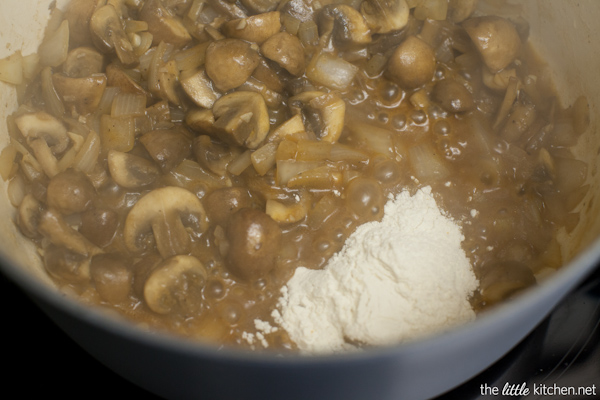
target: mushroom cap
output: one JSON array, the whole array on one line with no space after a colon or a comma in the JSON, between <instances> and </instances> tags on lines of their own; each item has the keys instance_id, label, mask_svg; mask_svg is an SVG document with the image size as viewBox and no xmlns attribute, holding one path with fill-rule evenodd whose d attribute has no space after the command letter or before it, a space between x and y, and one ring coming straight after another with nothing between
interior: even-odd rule
<instances>
[{"instance_id":1,"label":"mushroom cap","mask_svg":"<svg viewBox=\"0 0 600 400\"><path fill-rule=\"evenodd\" d=\"M114 51L121 62L127 67L136 65L139 61L135 55L131 44L123 28L121 18L113 5L108 4L96 9L92 15L89 23L92 40L98 49L107 53Z\"/></svg>"},{"instance_id":2,"label":"mushroom cap","mask_svg":"<svg viewBox=\"0 0 600 400\"><path fill-rule=\"evenodd\" d=\"M153 44L157 45L162 41L172 44L177 47L183 47L193 39L181 21L166 8L163 5L160 0L146 0L140 11L140 19L148 23L148 30L153 36Z\"/></svg>"},{"instance_id":3,"label":"mushroom cap","mask_svg":"<svg viewBox=\"0 0 600 400\"><path fill-rule=\"evenodd\" d=\"M160 253L169 254L167 247L172 243L160 243L160 238L170 237L170 233L177 235L185 233L189 241L189 229L199 234L205 231L208 225L204 208L201 202L195 194L183 188L169 186L156 189L146 194L132 207L126 218L123 232L123 236L126 247L133 253L143 253L146 249L148 235L152 233L159 236L156 243ZM178 232L164 232L165 224L167 229L172 228ZM184 217L188 228L183 226L182 217Z\"/></svg>"},{"instance_id":4,"label":"mushroom cap","mask_svg":"<svg viewBox=\"0 0 600 400\"><path fill-rule=\"evenodd\" d=\"M225 142L240 146L244 146L251 149L255 149L262 143L269 131L270 127L270 121L268 111L263 96L259 93L247 91L236 91L222 97L215 102L212 111L215 119L214 126L226 134L218 136Z\"/></svg>"},{"instance_id":5,"label":"mushroom cap","mask_svg":"<svg viewBox=\"0 0 600 400\"><path fill-rule=\"evenodd\" d=\"M223 24L222 29L223 33L228 37L245 40L251 42L261 43L280 31L281 27L280 16L280 11L272 11L255 15L245 18L234 19Z\"/></svg>"},{"instance_id":6,"label":"mushroom cap","mask_svg":"<svg viewBox=\"0 0 600 400\"><path fill-rule=\"evenodd\" d=\"M463 24L464 28L482 57L484 62L489 69L494 73L501 71L514 61L520 52L521 45L521 41L515 26L511 22L504 18L495 16L485 16L466 20Z\"/></svg>"},{"instance_id":7,"label":"mushroom cap","mask_svg":"<svg viewBox=\"0 0 600 400\"><path fill-rule=\"evenodd\" d=\"M431 81L435 72L436 66L435 54L432 48L426 42L415 36L410 36L399 45L394 51L388 62L387 69L387 76L393 81L404 88L411 89L417 88Z\"/></svg>"},{"instance_id":8,"label":"mushroom cap","mask_svg":"<svg viewBox=\"0 0 600 400\"><path fill-rule=\"evenodd\" d=\"M201 290L206 282L208 274L205 267L197 258L187 255L177 255L167 259L159 264L149 275L145 283L143 292L145 301L149 308L153 311L160 314L167 314L177 307L182 308L184 312L193 313L198 313L202 306L201 302L202 298Z\"/></svg>"},{"instance_id":9,"label":"mushroom cap","mask_svg":"<svg viewBox=\"0 0 600 400\"><path fill-rule=\"evenodd\" d=\"M293 75L298 76L304 72L305 66L305 60L304 49L302 44L298 37L287 32L279 32L272 36L263 43L261 47L261 51L264 57L274 61Z\"/></svg>"},{"instance_id":10,"label":"mushroom cap","mask_svg":"<svg viewBox=\"0 0 600 400\"><path fill-rule=\"evenodd\" d=\"M114 181L122 187L131 188L137 188L145 186L153 182L159 176L160 172L159 168L151 161L142 157L133 154L121 152L116 150L110 150L107 157L107 161L110 174Z\"/></svg>"},{"instance_id":11,"label":"mushroom cap","mask_svg":"<svg viewBox=\"0 0 600 400\"><path fill-rule=\"evenodd\" d=\"M224 92L239 87L250 77L260 61L260 57L257 51L252 48L250 43L237 39L222 39L213 42L209 45L206 51L205 71L214 84L217 89Z\"/></svg>"},{"instance_id":12,"label":"mushroom cap","mask_svg":"<svg viewBox=\"0 0 600 400\"><path fill-rule=\"evenodd\" d=\"M360 10L367 24L372 31L379 34L383 34L402 29L407 25L409 18L410 10L405 0L366 0L361 3Z\"/></svg>"}]
</instances>

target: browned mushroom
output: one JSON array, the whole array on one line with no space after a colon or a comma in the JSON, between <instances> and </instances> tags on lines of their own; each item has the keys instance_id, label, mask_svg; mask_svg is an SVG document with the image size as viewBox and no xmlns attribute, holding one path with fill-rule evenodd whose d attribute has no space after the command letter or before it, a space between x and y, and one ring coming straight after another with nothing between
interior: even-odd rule
<instances>
[{"instance_id":1,"label":"browned mushroom","mask_svg":"<svg viewBox=\"0 0 600 400\"><path fill-rule=\"evenodd\" d=\"M260 57L257 51L253 49L249 43L238 39L222 39L214 42L209 45L206 51L206 59L205 66L207 74L214 83L216 88L224 92L238 87L244 83L252 74L259 63Z\"/></svg>"},{"instance_id":2,"label":"browned mushroom","mask_svg":"<svg viewBox=\"0 0 600 400\"><path fill-rule=\"evenodd\" d=\"M105 74L94 74L87 77L79 78L72 78L60 73L52 74L52 80L57 92L61 97L67 109L75 109L78 114L85 115L92 113L97 109L107 84L107 78Z\"/></svg>"},{"instance_id":3,"label":"browned mushroom","mask_svg":"<svg viewBox=\"0 0 600 400\"><path fill-rule=\"evenodd\" d=\"M105 0L79 0L69 2L69 5L65 12L65 19L68 21L70 37L69 41L71 46L74 48L84 45L92 45L92 38L89 26L91 18L95 10L106 3Z\"/></svg>"},{"instance_id":4,"label":"browned mushroom","mask_svg":"<svg viewBox=\"0 0 600 400\"><path fill-rule=\"evenodd\" d=\"M92 34L92 40L98 49L107 53L114 51L122 64L128 67L136 65L139 61L135 54L132 46L123 28L122 22L121 18L115 8L110 3L95 10L90 19L89 28Z\"/></svg>"},{"instance_id":5,"label":"browned mushroom","mask_svg":"<svg viewBox=\"0 0 600 400\"><path fill-rule=\"evenodd\" d=\"M66 215L85 211L91 206L96 192L92 184L89 180L86 175L79 171L72 169L67 169L66 171L58 173L49 182L47 190L47 201L49 206L54 208Z\"/></svg>"},{"instance_id":6,"label":"browned mushroom","mask_svg":"<svg viewBox=\"0 0 600 400\"><path fill-rule=\"evenodd\" d=\"M104 56L91 47L78 47L69 52L66 60L62 66L62 71L67 77L74 78L84 78L96 74L100 74L103 72L104 62Z\"/></svg>"},{"instance_id":7,"label":"browned mushroom","mask_svg":"<svg viewBox=\"0 0 600 400\"><path fill-rule=\"evenodd\" d=\"M158 129L146 133L139 138L139 140L156 163L160 166L163 171L169 171L176 167L184 159L191 155L191 139L178 130Z\"/></svg>"},{"instance_id":8,"label":"browned mushroom","mask_svg":"<svg viewBox=\"0 0 600 400\"><path fill-rule=\"evenodd\" d=\"M386 72L387 77L405 89L412 89L420 87L432 80L436 66L436 61L434 51L427 43L415 36L410 36L397 47L388 61Z\"/></svg>"},{"instance_id":9,"label":"browned mushroom","mask_svg":"<svg viewBox=\"0 0 600 400\"><path fill-rule=\"evenodd\" d=\"M203 297L202 290L208 277L208 273L205 267L197 258L187 255L178 255L162 261L149 275L145 282L143 292L145 302L152 311L161 314L167 314L176 310L186 316L198 315L203 306Z\"/></svg>"},{"instance_id":10,"label":"browned mushroom","mask_svg":"<svg viewBox=\"0 0 600 400\"><path fill-rule=\"evenodd\" d=\"M226 226L229 219L234 213L243 208L247 208L252 207L253 202L249 192L247 189L240 187L229 187L215 190L207 196L205 203L206 211L211 222L224 227Z\"/></svg>"},{"instance_id":11,"label":"browned mushroom","mask_svg":"<svg viewBox=\"0 0 600 400\"><path fill-rule=\"evenodd\" d=\"M222 29L223 32L227 37L239 39L251 42L261 43L280 31L281 27L280 18L280 13L277 11L273 11L252 16L245 18L234 19L223 24Z\"/></svg>"},{"instance_id":12,"label":"browned mushroom","mask_svg":"<svg viewBox=\"0 0 600 400\"><path fill-rule=\"evenodd\" d=\"M349 5L343 4L332 4L324 7L320 10L318 15L319 31L321 35L330 35L333 41L335 46L341 49L349 49L364 46L370 43L372 39L370 30L365 20L359 11Z\"/></svg>"},{"instance_id":13,"label":"browned mushroom","mask_svg":"<svg viewBox=\"0 0 600 400\"><path fill-rule=\"evenodd\" d=\"M108 168L111 176L116 183L125 188L139 188L150 184L156 180L160 173L159 168L150 160L133 154L121 152L114 150L110 150L107 157Z\"/></svg>"},{"instance_id":14,"label":"browned mushroom","mask_svg":"<svg viewBox=\"0 0 600 400\"><path fill-rule=\"evenodd\" d=\"M438 82L435 86L432 92L432 99L440 105L445 110L449 112L459 113L474 110L475 104L472 95L464 85L453 79L445 79Z\"/></svg>"},{"instance_id":15,"label":"browned mushroom","mask_svg":"<svg viewBox=\"0 0 600 400\"><path fill-rule=\"evenodd\" d=\"M231 215L226 231L229 247L226 259L228 269L235 275L245 280L254 281L265 275L274 268L277 255L281 242L281 229L277 223L262 211L252 208L244 208Z\"/></svg>"},{"instance_id":16,"label":"browned mushroom","mask_svg":"<svg viewBox=\"0 0 600 400\"><path fill-rule=\"evenodd\" d=\"M119 223L118 215L115 211L101 208L91 208L81 214L81 225L79 229L79 232L92 243L101 248L108 246L112 241L115 236Z\"/></svg>"},{"instance_id":17,"label":"browned mushroom","mask_svg":"<svg viewBox=\"0 0 600 400\"><path fill-rule=\"evenodd\" d=\"M191 41L192 38L181 21L166 8L163 5L160 0L146 0L140 11L140 19L148 23L148 30L153 36L153 44L157 45L161 42L169 43L177 47L182 47Z\"/></svg>"},{"instance_id":18,"label":"browned mushroom","mask_svg":"<svg viewBox=\"0 0 600 400\"><path fill-rule=\"evenodd\" d=\"M130 263L126 256L114 254L100 254L94 256L91 260L89 268L91 280L97 292L103 300L113 304L117 304L127 300L131 290L133 279L133 273L130 267Z\"/></svg>"},{"instance_id":19,"label":"browned mushroom","mask_svg":"<svg viewBox=\"0 0 600 400\"><path fill-rule=\"evenodd\" d=\"M206 230L207 224L204 208L196 195L185 189L177 187L163 187L149 192L138 201L129 212L126 218L123 233L124 242L128 249L135 254L140 254L149 250L155 244L159 252L164 258L179 254L187 254L190 250L191 242L190 235L196 237Z\"/></svg>"},{"instance_id":20,"label":"browned mushroom","mask_svg":"<svg viewBox=\"0 0 600 400\"><path fill-rule=\"evenodd\" d=\"M290 102L293 112L303 115L304 126L313 131L321 140L333 143L337 141L340 136L344 126L345 112L345 104L343 100L334 93L327 93L315 91L305 91L296 96L292 97Z\"/></svg>"},{"instance_id":21,"label":"browned mushroom","mask_svg":"<svg viewBox=\"0 0 600 400\"><path fill-rule=\"evenodd\" d=\"M504 18L495 16L487 16L483 17L472 18L464 22L463 26L481 55L486 66L494 73L501 71L513 62L519 54L521 46L521 41L515 26L511 22Z\"/></svg>"},{"instance_id":22,"label":"browned mushroom","mask_svg":"<svg viewBox=\"0 0 600 400\"><path fill-rule=\"evenodd\" d=\"M405 0L366 0L361 3L360 10L368 26L374 33L383 34L402 29L407 25L409 18L410 10Z\"/></svg>"},{"instance_id":23,"label":"browned mushroom","mask_svg":"<svg viewBox=\"0 0 600 400\"><path fill-rule=\"evenodd\" d=\"M261 45L260 49L264 57L274 61L293 75L298 76L302 74L305 68L304 48L298 37L285 32L279 32L269 38Z\"/></svg>"}]
</instances>

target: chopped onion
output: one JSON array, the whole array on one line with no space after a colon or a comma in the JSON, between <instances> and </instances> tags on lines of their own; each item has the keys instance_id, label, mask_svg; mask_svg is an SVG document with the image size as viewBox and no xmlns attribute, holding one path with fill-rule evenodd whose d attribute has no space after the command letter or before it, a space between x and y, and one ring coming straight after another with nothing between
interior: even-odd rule
<instances>
[{"instance_id":1,"label":"chopped onion","mask_svg":"<svg viewBox=\"0 0 600 400\"><path fill-rule=\"evenodd\" d=\"M330 53L323 52L316 55L311 62L306 72L306 76L315 83L323 85L331 89L344 90L351 84L359 70L358 67Z\"/></svg>"},{"instance_id":2,"label":"chopped onion","mask_svg":"<svg viewBox=\"0 0 600 400\"><path fill-rule=\"evenodd\" d=\"M247 150L239 156L230 162L231 163L227 166L227 170L234 175L239 175L245 171L252 164L251 155L251 151Z\"/></svg>"},{"instance_id":3,"label":"chopped onion","mask_svg":"<svg viewBox=\"0 0 600 400\"><path fill-rule=\"evenodd\" d=\"M108 115L102 115L100 122L100 135L102 146L102 150L106 153L112 149L123 152L128 152L133 148L135 141L135 126L133 118L127 117L119 118Z\"/></svg>"},{"instance_id":4,"label":"chopped onion","mask_svg":"<svg viewBox=\"0 0 600 400\"><path fill-rule=\"evenodd\" d=\"M290 205L285 205L277 200L268 199L266 203L266 207L265 212L274 220L281 223L293 223L298 222L305 218L307 214L307 210L305 205L301 202Z\"/></svg>"},{"instance_id":5,"label":"chopped onion","mask_svg":"<svg viewBox=\"0 0 600 400\"><path fill-rule=\"evenodd\" d=\"M69 47L69 28L68 21L64 20L58 28L57 30L46 36L39 48L38 52L41 64L45 66L56 67L62 64L67 58Z\"/></svg>"},{"instance_id":6,"label":"chopped onion","mask_svg":"<svg viewBox=\"0 0 600 400\"><path fill-rule=\"evenodd\" d=\"M93 131L90 131L87 136L75 158L74 158L72 166L76 169L86 173L90 173L96 164L100 153L101 147L100 139L97 133Z\"/></svg>"},{"instance_id":7,"label":"chopped onion","mask_svg":"<svg viewBox=\"0 0 600 400\"><path fill-rule=\"evenodd\" d=\"M113 100L111 110L111 116L116 117L124 117L122 116L133 117L142 116L145 114L146 106L146 96L142 94L126 93L118 93Z\"/></svg>"},{"instance_id":8,"label":"chopped onion","mask_svg":"<svg viewBox=\"0 0 600 400\"><path fill-rule=\"evenodd\" d=\"M302 173L306 171L312 170L325 165L324 162L287 160L283 160L281 161L277 161L276 166L277 164L276 180L278 185L282 186L287 184L291 179Z\"/></svg>"},{"instance_id":9,"label":"chopped onion","mask_svg":"<svg viewBox=\"0 0 600 400\"><path fill-rule=\"evenodd\" d=\"M52 71L50 67L45 67L41 73L41 77L42 95L47 107L51 114L57 117L62 118L65 112L65 108L54 86L52 76Z\"/></svg>"},{"instance_id":10,"label":"chopped onion","mask_svg":"<svg viewBox=\"0 0 600 400\"><path fill-rule=\"evenodd\" d=\"M25 181L21 175L17 175L12 179L11 179L8 185L7 189L7 193L9 200L14 207L18 207L21 203L25 195Z\"/></svg>"},{"instance_id":11,"label":"chopped onion","mask_svg":"<svg viewBox=\"0 0 600 400\"><path fill-rule=\"evenodd\" d=\"M22 84L24 75L23 70L23 58L20 51L18 51L6 58L0 60L0 81L16 85Z\"/></svg>"},{"instance_id":12,"label":"chopped onion","mask_svg":"<svg viewBox=\"0 0 600 400\"><path fill-rule=\"evenodd\" d=\"M0 175L5 182L14 175L16 163L15 162L18 152L15 146L8 144L0 153Z\"/></svg>"},{"instance_id":13,"label":"chopped onion","mask_svg":"<svg viewBox=\"0 0 600 400\"><path fill-rule=\"evenodd\" d=\"M427 20L425 19L439 20L441 21L446 19L448 8L448 0L421 0L415 9L414 14L415 18L419 20Z\"/></svg>"},{"instance_id":14,"label":"chopped onion","mask_svg":"<svg viewBox=\"0 0 600 400\"><path fill-rule=\"evenodd\" d=\"M260 176L264 175L275 165L276 161L276 152L279 144L271 142L264 145L259 148L251 154L251 159L253 166Z\"/></svg>"},{"instance_id":15,"label":"chopped onion","mask_svg":"<svg viewBox=\"0 0 600 400\"><path fill-rule=\"evenodd\" d=\"M418 145L414 146L409 149L409 160L413 171L417 179L428 182L441 181L449 176L449 171L442 158L430 145L423 143Z\"/></svg>"},{"instance_id":16,"label":"chopped onion","mask_svg":"<svg viewBox=\"0 0 600 400\"><path fill-rule=\"evenodd\" d=\"M105 89L96 110L96 114L101 115L110 114L112 110L112 105L116 96L120 91L119 87L108 86Z\"/></svg>"}]
</instances>

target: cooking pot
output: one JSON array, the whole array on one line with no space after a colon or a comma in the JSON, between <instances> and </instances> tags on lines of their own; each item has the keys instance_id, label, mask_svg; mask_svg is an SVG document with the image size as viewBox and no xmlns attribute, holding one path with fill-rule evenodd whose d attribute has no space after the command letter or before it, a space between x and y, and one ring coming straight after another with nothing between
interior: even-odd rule
<instances>
[{"instance_id":1,"label":"cooking pot","mask_svg":"<svg viewBox=\"0 0 600 400\"><path fill-rule=\"evenodd\" d=\"M563 250L569 262L553 276L519 296L479 316L476 321L443 334L395 347L372 349L359 353L309 357L297 356L277 357L268 353L250 353L176 338L164 333L151 333L112 314L86 307L58 292L46 275L33 247L10 222L5 224L0 229L1 270L30 296L59 326L92 355L119 374L138 385L165 398L284 399L424 399L438 395L466 381L504 355L544 319L561 300L596 267L600 257L600 201L589 201L600 192L600 177L596 173L600 140L596 133L600 103L600 54L593 39L600 36L600 2L593 0L523 0L523 15L531 24L531 40L550 65L563 103L570 104L581 94L588 96L592 116L590 128L579 141L576 151L579 157L589 164L591 190L580 223L573 233L563 238ZM41 39L51 0L3 0L0 5L0 59L18 50L26 54L34 52ZM16 109L15 88L0 84L0 100L5 106L0 109L1 120ZM2 182L0 190L0 212L5 221L14 220L15 212L6 195L6 182ZM0 147L4 147L9 138L4 124L0 128ZM57 1L58 7L64 7L67 1Z\"/></svg>"}]
</instances>

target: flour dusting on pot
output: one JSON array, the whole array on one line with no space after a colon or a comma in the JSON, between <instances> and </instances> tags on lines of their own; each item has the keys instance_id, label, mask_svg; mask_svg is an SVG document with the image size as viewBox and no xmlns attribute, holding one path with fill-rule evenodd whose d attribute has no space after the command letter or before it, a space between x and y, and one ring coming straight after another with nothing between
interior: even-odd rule
<instances>
[{"instance_id":1,"label":"flour dusting on pot","mask_svg":"<svg viewBox=\"0 0 600 400\"><path fill-rule=\"evenodd\" d=\"M273 317L289 334L300 350L305 353L325 353L351 350L360 345L390 345L442 331L476 318L468 299L479 285L460 243L464 240L460 226L441 212L432 196L430 187L425 187L412 196L405 190L387 202L382 222L370 222L359 227L347 240L342 250L331 258L326 267L321 270L298 268L292 278L284 288L279 303L280 309L274 311Z\"/></svg>"}]
</instances>

